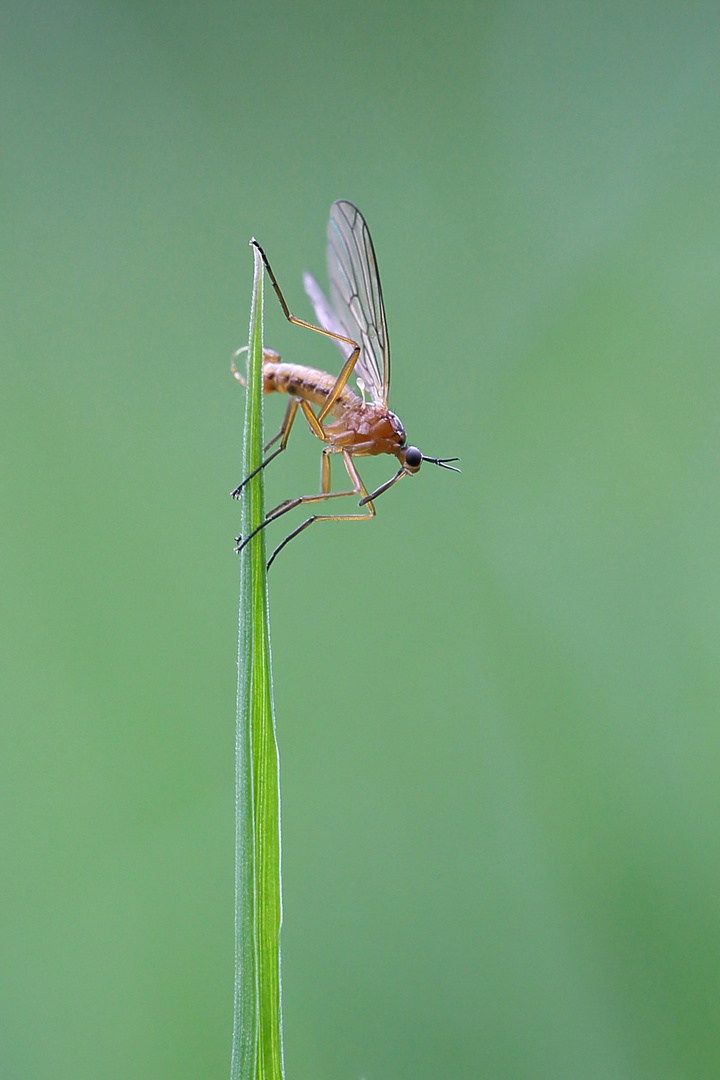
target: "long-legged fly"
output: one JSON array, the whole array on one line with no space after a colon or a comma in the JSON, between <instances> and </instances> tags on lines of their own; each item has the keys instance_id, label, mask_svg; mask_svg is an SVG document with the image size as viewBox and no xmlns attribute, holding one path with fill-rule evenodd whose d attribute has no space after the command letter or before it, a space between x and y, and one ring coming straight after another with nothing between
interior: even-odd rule
<instances>
[{"instance_id":1,"label":"long-legged fly","mask_svg":"<svg viewBox=\"0 0 720 1080\"><path fill-rule=\"evenodd\" d=\"M389 342L377 260L368 227L359 210L347 200L334 202L329 217L327 258L330 287L330 301L310 274L304 276L305 289L313 305L319 327L295 317L290 311L263 248L254 239L249 242L258 250L285 316L291 322L334 339L345 361L338 376L305 366L282 362L278 354L266 348L263 354L263 391L287 393L291 397L279 433L264 446L266 452L279 440L279 446L231 494L237 499L249 480L285 449L296 414L301 409L313 434L323 442L320 493L286 500L267 513L264 522L245 538L238 538L236 551L240 551L258 531L296 507L357 495L364 513L311 515L289 534L270 555L268 568L285 545L316 521L368 521L376 515L374 500L405 476L417 474L424 460L459 473L450 463L459 459L425 457L417 447L407 444L405 429L397 415L388 408L390 373ZM369 494L356 468L354 458L391 453L401 465L395 475ZM330 492L330 457L340 453L352 486L346 491ZM347 384L352 373L360 391L359 395ZM234 354L232 369L236 379L245 383L236 366Z\"/></svg>"}]
</instances>

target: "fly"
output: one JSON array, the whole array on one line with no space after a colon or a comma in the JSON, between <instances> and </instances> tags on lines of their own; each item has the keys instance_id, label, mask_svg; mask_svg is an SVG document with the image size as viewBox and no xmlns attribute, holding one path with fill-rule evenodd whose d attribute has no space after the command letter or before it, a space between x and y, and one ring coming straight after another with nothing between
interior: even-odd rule
<instances>
[{"instance_id":1,"label":"fly","mask_svg":"<svg viewBox=\"0 0 720 1080\"><path fill-rule=\"evenodd\" d=\"M359 210L347 200L334 202L329 217L327 258L330 287L329 301L311 274L304 274L304 285L320 325L313 325L291 314L265 253L255 238L249 241L259 252L287 321L332 338L343 355L344 365L337 376L303 365L284 363L278 354L266 348L263 353L263 391L289 394L290 400L279 433L264 446L266 453L276 442L280 445L231 494L238 499L248 481L284 450L299 408L313 433L324 443L321 461L321 492L284 501L267 513L264 522L245 538L236 538L238 552L264 527L300 505L310 505L351 496L360 496L359 505L365 513L339 514L313 514L292 531L272 553L267 568L289 542L316 521L368 521L376 515L374 500L405 476L416 474L424 460L455 472L461 471L449 464L459 458L440 459L424 456L416 446L408 445L402 421L388 408L390 376L389 342L377 260L368 227ZM369 494L356 468L354 458L381 454L395 455L400 466L394 476ZM347 491L331 492L330 457L340 453L352 487ZM352 373L360 391L359 395L347 384ZM244 385L244 380L236 368L233 357L232 373Z\"/></svg>"}]
</instances>

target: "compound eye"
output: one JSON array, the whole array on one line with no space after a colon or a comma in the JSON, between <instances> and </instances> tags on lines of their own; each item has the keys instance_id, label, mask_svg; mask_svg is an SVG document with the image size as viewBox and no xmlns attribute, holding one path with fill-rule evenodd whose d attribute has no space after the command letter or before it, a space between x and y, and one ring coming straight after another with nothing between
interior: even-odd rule
<instances>
[{"instance_id":1,"label":"compound eye","mask_svg":"<svg viewBox=\"0 0 720 1080\"><path fill-rule=\"evenodd\" d=\"M405 463L411 468L419 468L423 460L421 451L416 447L410 446L407 450L405 456Z\"/></svg>"}]
</instances>

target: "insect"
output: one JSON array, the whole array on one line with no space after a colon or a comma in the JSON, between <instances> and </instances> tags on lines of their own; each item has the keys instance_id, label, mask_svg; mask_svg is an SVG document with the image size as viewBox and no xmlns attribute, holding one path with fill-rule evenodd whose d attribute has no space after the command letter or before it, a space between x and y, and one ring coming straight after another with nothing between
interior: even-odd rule
<instances>
[{"instance_id":1,"label":"insect","mask_svg":"<svg viewBox=\"0 0 720 1080\"><path fill-rule=\"evenodd\" d=\"M312 514L288 535L271 554L267 568L287 544L316 521L368 521L376 515L374 500L404 477L417 474L424 460L459 473L450 463L459 459L425 457L417 447L408 444L402 422L388 407L390 376L390 351L380 279L372 239L362 214L350 201L340 200L332 204L329 217L327 258L330 287L330 301L312 276L305 273L304 284L320 326L313 325L291 314L265 253L256 240L249 241L259 252L287 321L327 336L335 341L345 361L338 376L298 364L283 363L278 354L265 348L263 355L263 391L289 394L290 400L279 433L264 446L265 453L278 441L280 445L231 494L238 499L249 480L285 450L299 408L313 433L324 443L321 461L321 493L286 500L267 513L264 522L244 538L236 538L238 552L264 527L300 505L311 505L358 495L362 513ZM401 464L394 476L369 494L354 464L357 457L392 454ZM352 487L345 491L331 492L330 457L340 453ZM359 395L347 384L352 373L360 391ZM245 381L234 365L231 370L241 383Z\"/></svg>"}]
</instances>

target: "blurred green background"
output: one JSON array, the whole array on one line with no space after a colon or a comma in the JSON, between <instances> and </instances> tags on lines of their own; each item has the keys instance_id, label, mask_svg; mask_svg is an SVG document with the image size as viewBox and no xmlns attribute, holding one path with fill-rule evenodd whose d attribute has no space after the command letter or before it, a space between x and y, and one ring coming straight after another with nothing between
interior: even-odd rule
<instances>
[{"instance_id":1,"label":"blurred green background","mask_svg":"<svg viewBox=\"0 0 720 1080\"><path fill-rule=\"evenodd\" d=\"M16 0L3 6L0 27L2 227L2 507L0 1075L8 1080L227 1077L232 1023L233 780L238 508L227 495L239 479L243 393L228 372L231 352L246 341L252 267L248 236L262 239L293 310L309 317L300 275L307 268L325 282L325 225L333 198L352 198L370 221L383 278L394 362L391 404L425 454L462 456L461 478L430 467L383 498L373 526L316 526L281 555L270 580L284 819L284 1011L288 1080L632 1080L720 1076L720 436L720 8L709 2L379 4ZM300 425L267 482L271 501L316 489L320 446ZM285 324L271 294L266 302L266 341L294 361L338 367L333 345ZM387 460L362 470L371 484L391 474ZM276 431L284 402L267 400L267 426Z\"/></svg>"}]
</instances>

